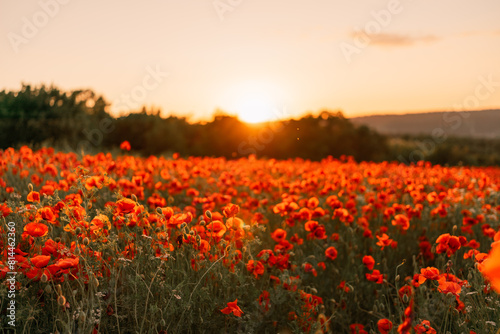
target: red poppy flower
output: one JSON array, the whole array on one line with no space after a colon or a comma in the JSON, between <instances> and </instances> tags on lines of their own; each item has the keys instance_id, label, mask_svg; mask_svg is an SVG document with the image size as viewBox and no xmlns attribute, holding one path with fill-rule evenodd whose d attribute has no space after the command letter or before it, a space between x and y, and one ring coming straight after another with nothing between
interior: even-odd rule
<instances>
[{"instance_id":1,"label":"red poppy flower","mask_svg":"<svg viewBox=\"0 0 500 334\"><path fill-rule=\"evenodd\" d=\"M427 279L432 280L436 280L439 278L439 274L440 274L438 269L433 267L426 267L428 268L423 268L421 269L421 273L419 276L418 282L419 284L423 284Z\"/></svg>"},{"instance_id":2,"label":"red poppy flower","mask_svg":"<svg viewBox=\"0 0 500 334\"><path fill-rule=\"evenodd\" d=\"M55 265L60 268L62 269L66 269L74 267L77 267L79 263L79 258L66 258L62 259L59 259Z\"/></svg>"},{"instance_id":3,"label":"red poppy flower","mask_svg":"<svg viewBox=\"0 0 500 334\"><path fill-rule=\"evenodd\" d=\"M6 205L8 204L0 204L0 216L2 217L6 217L12 213L13 211Z\"/></svg>"},{"instance_id":4,"label":"red poppy flower","mask_svg":"<svg viewBox=\"0 0 500 334\"><path fill-rule=\"evenodd\" d=\"M214 238L220 238L224 235L226 231L226 227L221 221L215 220L206 226L207 230L207 235Z\"/></svg>"},{"instance_id":5,"label":"red poppy flower","mask_svg":"<svg viewBox=\"0 0 500 334\"><path fill-rule=\"evenodd\" d=\"M382 274L381 274L379 270L374 270L371 274L367 273L366 275L365 273L366 278L370 281L372 281L378 284L382 284L383 282L383 278L384 278Z\"/></svg>"},{"instance_id":6,"label":"red poppy flower","mask_svg":"<svg viewBox=\"0 0 500 334\"><path fill-rule=\"evenodd\" d=\"M27 224L24 228L24 232L28 234L33 237L40 237L45 236L48 232L48 226L42 223L32 222Z\"/></svg>"},{"instance_id":7,"label":"red poppy flower","mask_svg":"<svg viewBox=\"0 0 500 334\"><path fill-rule=\"evenodd\" d=\"M286 231L280 228L279 228L272 232L271 236L275 242L280 242L286 239L287 233Z\"/></svg>"},{"instance_id":8,"label":"red poppy flower","mask_svg":"<svg viewBox=\"0 0 500 334\"><path fill-rule=\"evenodd\" d=\"M338 252L335 248L336 247L330 246L325 251L325 256L331 260L335 260L337 258Z\"/></svg>"},{"instance_id":9,"label":"red poppy flower","mask_svg":"<svg viewBox=\"0 0 500 334\"><path fill-rule=\"evenodd\" d=\"M38 192L32 191L28 194L27 199L30 202L40 202L40 193Z\"/></svg>"},{"instance_id":10,"label":"red poppy flower","mask_svg":"<svg viewBox=\"0 0 500 334\"><path fill-rule=\"evenodd\" d=\"M367 267L368 270L373 270L375 263L375 261L373 257L371 256L364 256L362 260L363 264Z\"/></svg>"},{"instance_id":11,"label":"red poppy flower","mask_svg":"<svg viewBox=\"0 0 500 334\"><path fill-rule=\"evenodd\" d=\"M237 299L233 302L228 302L226 307L220 310L222 313L227 314L233 313L235 316L240 317L243 313L243 312L237 304Z\"/></svg>"},{"instance_id":12,"label":"red poppy flower","mask_svg":"<svg viewBox=\"0 0 500 334\"><path fill-rule=\"evenodd\" d=\"M377 323L378 330L379 330L381 334L388 334L391 330L393 327L393 325L391 321L387 319L380 319Z\"/></svg>"},{"instance_id":13,"label":"red poppy flower","mask_svg":"<svg viewBox=\"0 0 500 334\"><path fill-rule=\"evenodd\" d=\"M483 261L482 265L479 266L479 268L484 277L485 277L489 280L491 285L496 292L500 294L500 244L496 244L490 252L486 260Z\"/></svg>"},{"instance_id":14,"label":"red poppy flower","mask_svg":"<svg viewBox=\"0 0 500 334\"><path fill-rule=\"evenodd\" d=\"M384 233L382 236L376 236L379 241L376 244L381 247L382 251L385 247L389 246L393 246L394 241L391 239L390 239L388 235Z\"/></svg>"},{"instance_id":15,"label":"red poppy flower","mask_svg":"<svg viewBox=\"0 0 500 334\"><path fill-rule=\"evenodd\" d=\"M127 141L123 141L120 145L120 149L124 150L129 151L131 150L131 146L129 142Z\"/></svg>"},{"instance_id":16,"label":"red poppy flower","mask_svg":"<svg viewBox=\"0 0 500 334\"><path fill-rule=\"evenodd\" d=\"M392 220L392 225L400 227L403 230L408 230L408 229L410 225L408 217L404 215L400 214L399 214L394 217L396 219Z\"/></svg>"},{"instance_id":17,"label":"red poppy flower","mask_svg":"<svg viewBox=\"0 0 500 334\"><path fill-rule=\"evenodd\" d=\"M127 198L123 198L123 199L117 201L116 203L120 213L131 213L134 209L137 203L131 199Z\"/></svg>"},{"instance_id":18,"label":"red poppy flower","mask_svg":"<svg viewBox=\"0 0 500 334\"><path fill-rule=\"evenodd\" d=\"M435 334L436 332L437 331L430 326L430 322L427 320L423 320L422 322L414 327L416 333L421 334L425 333L426 334Z\"/></svg>"},{"instance_id":19,"label":"red poppy flower","mask_svg":"<svg viewBox=\"0 0 500 334\"><path fill-rule=\"evenodd\" d=\"M250 260L249 261L246 266L248 271L250 272L257 278L264 273L264 266L260 261Z\"/></svg>"},{"instance_id":20,"label":"red poppy flower","mask_svg":"<svg viewBox=\"0 0 500 334\"><path fill-rule=\"evenodd\" d=\"M46 266L50 260L51 256L39 255L38 256L32 257L30 260L33 265L38 268L42 268Z\"/></svg>"}]
</instances>

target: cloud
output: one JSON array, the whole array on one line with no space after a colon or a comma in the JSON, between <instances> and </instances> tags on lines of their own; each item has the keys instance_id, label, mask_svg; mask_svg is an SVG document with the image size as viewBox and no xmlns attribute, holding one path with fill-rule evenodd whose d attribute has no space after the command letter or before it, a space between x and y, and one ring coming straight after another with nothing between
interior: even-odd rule
<instances>
[{"instance_id":1,"label":"cloud","mask_svg":"<svg viewBox=\"0 0 500 334\"><path fill-rule=\"evenodd\" d=\"M376 45L384 47L389 47L408 46L413 45L417 43L427 43L434 42L440 40L440 38L434 35L413 36L405 34L388 33L368 34L361 31L356 31L351 34L352 39L353 38L368 39L371 45Z\"/></svg>"}]
</instances>

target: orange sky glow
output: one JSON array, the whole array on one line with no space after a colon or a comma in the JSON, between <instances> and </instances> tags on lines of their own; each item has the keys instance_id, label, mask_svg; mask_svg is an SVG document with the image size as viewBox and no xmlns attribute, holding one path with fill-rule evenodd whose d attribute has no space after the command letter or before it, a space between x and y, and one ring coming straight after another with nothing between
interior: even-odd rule
<instances>
[{"instance_id":1,"label":"orange sky glow","mask_svg":"<svg viewBox=\"0 0 500 334\"><path fill-rule=\"evenodd\" d=\"M376 1L320 0L309 2L301 0L257 0L115 1L41 0L37 1L9 1L0 3L0 47L2 58L0 65L0 89L18 90L22 83L55 85L64 90L89 88L109 99L111 112L116 115L138 110L142 106L161 108L163 116L180 115L195 120L209 120L216 109L221 109L249 122L297 117L308 112L317 113L322 110L341 111L348 117L364 115L446 110L499 108L500 104L500 2L496 0L465 1L395 0Z\"/></svg>"}]
</instances>

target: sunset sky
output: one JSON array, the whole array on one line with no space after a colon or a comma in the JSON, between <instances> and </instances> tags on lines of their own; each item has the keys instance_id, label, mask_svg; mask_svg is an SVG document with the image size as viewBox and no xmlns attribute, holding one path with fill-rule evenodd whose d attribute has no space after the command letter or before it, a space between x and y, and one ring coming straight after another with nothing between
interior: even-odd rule
<instances>
[{"instance_id":1,"label":"sunset sky","mask_svg":"<svg viewBox=\"0 0 500 334\"><path fill-rule=\"evenodd\" d=\"M251 121L298 116L308 111L316 113L323 109L342 110L347 117L371 114L464 109L500 108L500 1L430 0L355 1L349 0L199 0L129 1L65 0L11 1L0 2L1 61L0 66L0 89L18 90L23 82L33 84L52 83L64 90L90 88L108 99L114 113L136 110L143 105L161 107L165 116L174 113L196 120L209 119L216 108L240 115L244 119Z\"/></svg>"}]
</instances>

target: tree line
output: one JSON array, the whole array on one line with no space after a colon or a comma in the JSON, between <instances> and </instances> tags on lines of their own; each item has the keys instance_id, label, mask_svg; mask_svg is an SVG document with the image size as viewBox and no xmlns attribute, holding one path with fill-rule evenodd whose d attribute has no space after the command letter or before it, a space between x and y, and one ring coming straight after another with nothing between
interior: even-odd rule
<instances>
[{"instance_id":1,"label":"tree line","mask_svg":"<svg viewBox=\"0 0 500 334\"><path fill-rule=\"evenodd\" d=\"M411 156L413 146L419 148L407 137L404 142L380 134L365 126L355 126L340 112L323 111L317 115L308 115L298 119L278 121L257 125L247 124L232 116L220 112L216 113L211 121L203 123L191 123L184 117L172 116L162 117L160 110L148 110L144 107L125 116L115 117L106 112L110 104L103 97L88 89L65 92L56 87L42 85L35 87L24 83L19 91L0 91L0 149L25 145L35 148L46 146L51 146L61 150L90 153L117 149L124 140L130 141L134 153L145 155L170 154L176 152L184 156L217 156L229 158L236 158L253 154L259 157L285 159L298 157L317 161L328 156L338 158L344 155L352 156L359 161L398 160L405 163L416 161L402 161L410 158L416 160L422 159L443 164L448 162L446 157L453 163L458 163L453 155L454 139L449 139L448 143L440 144L437 153ZM475 161L468 161L467 155L459 157L463 163L478 164L495 162L489 153L488 157L475 157ZM450 152L446 145L451 146Z\"/></svg>"}]
</instances>

